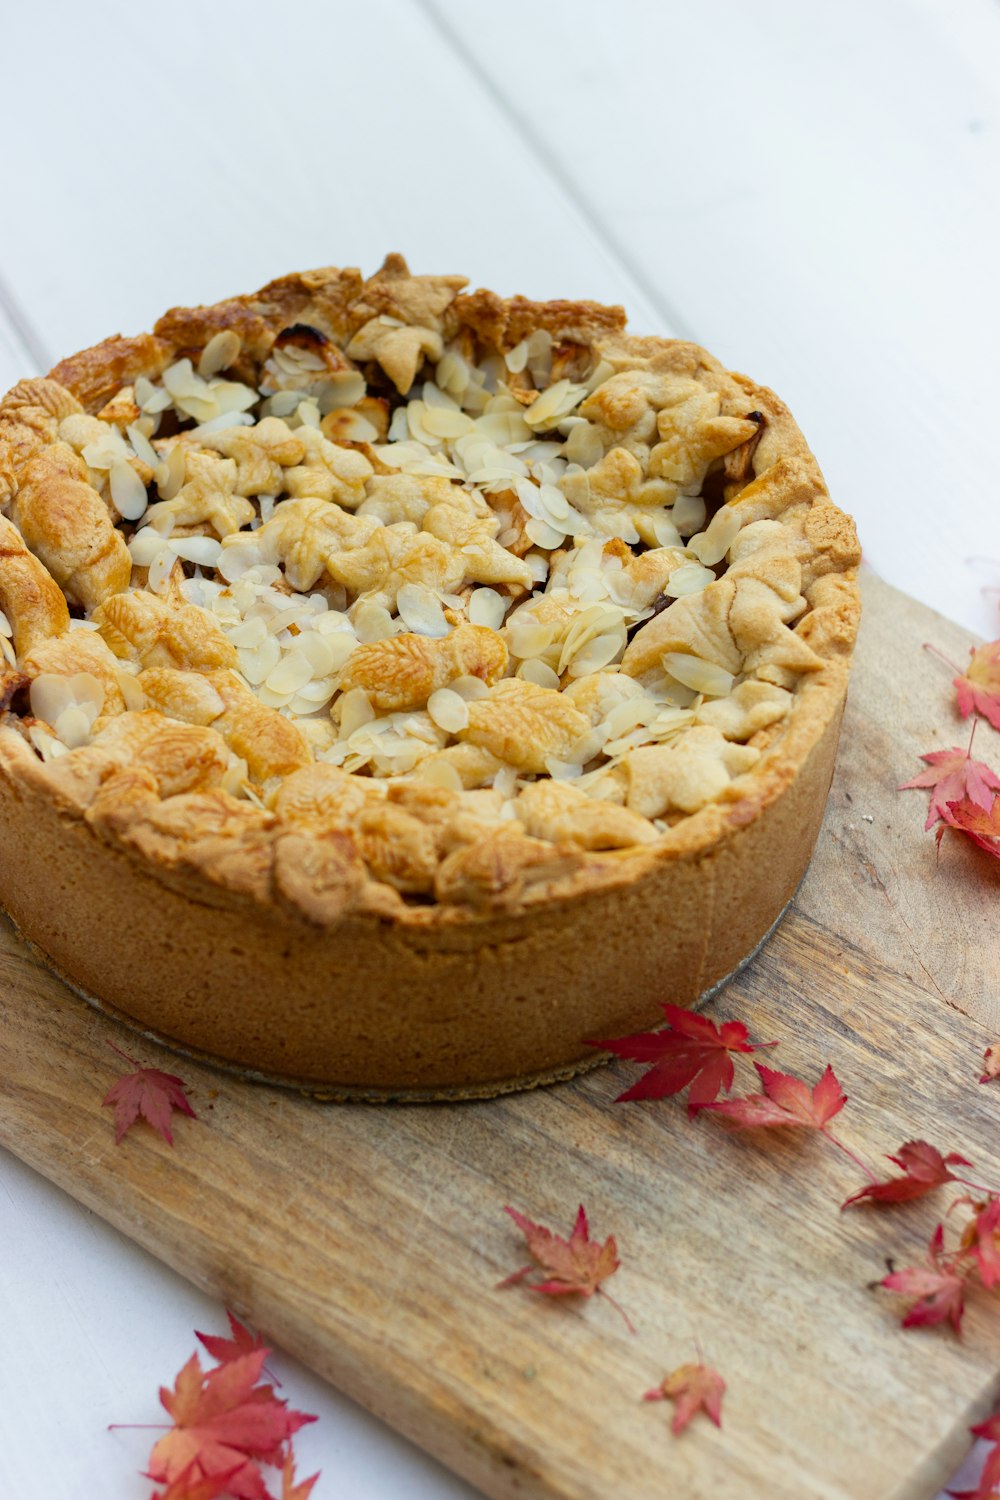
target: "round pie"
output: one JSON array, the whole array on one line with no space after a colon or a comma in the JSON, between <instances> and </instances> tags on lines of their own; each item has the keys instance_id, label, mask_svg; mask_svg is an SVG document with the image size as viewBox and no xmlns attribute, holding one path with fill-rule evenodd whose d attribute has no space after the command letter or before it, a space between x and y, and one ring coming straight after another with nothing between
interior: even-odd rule
<instances>
[{"instance_id":1,"label":"round pie","mask_svg":"<svg viewBox=\"0 0 1000 1500\"><path fill-rule=\"evenodd\" d=\"M287 276L246 297L165 314L149 336L112 338L15 387L0 404L0 901L28 940L81 992L172 1043L264 1075L366 1096L485 1094L569 1073L596 1055L587 1042L655 1023L662 1000L692 1005L754 950L793 894L817 835L832 769L858 615L856 537L783 403L689 342L626 335L621 308L465 292L461 276L416 276L393 254L373 277L331 268Z\"/></svg>"}]
</instances>

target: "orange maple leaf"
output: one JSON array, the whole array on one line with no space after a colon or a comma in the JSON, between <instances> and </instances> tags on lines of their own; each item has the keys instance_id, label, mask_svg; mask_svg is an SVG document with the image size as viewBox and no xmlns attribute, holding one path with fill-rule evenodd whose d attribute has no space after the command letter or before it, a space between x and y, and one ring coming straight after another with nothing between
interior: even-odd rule
<instances>
[{"instance_id":1,"label":"orange maple leaf","mask_svg":"<svg viewBox=\"0 0 1000 1500\"><path fill-rule=\"evenodd\" d=\"M717 1427L721 1427L721 1405L726 1386L724 1379L713 1367L703 1363L689 1363L680 1367L665 1377L659 1386L645 1393L643 1399L650 1402L669 1398L675 1405L671 1428L675 1435L680 1434L699 1410L703 1410Z\"/></svg>"},{"instance_id":2,"label":"orange maple leaf","mask_svg":"<svg viewBox=\"0 0 1000 1500\"><path fill-rule=\"evenodd\" d=\"M607 1292L602 1283L619 1269L616 1240L612 1234L603 1244L590 1239L588 1221L584 1207L580 1205L574 1227L568 1240L532 1221L509 1204L505 1209L523 1234L533 1261L499 1282L497 1288L504 1288L519 1282L539 1269L546 1274L545 1279L527 1283L532 1290L549 1295L577 1295L589 1297L599 1292L619 1311L631 1333L636 1331L625 1311Z\"/></svg>"},{"instance_id":3,"label":"orange maple leaf","mask_svg":"<svg viewBox=\"0 0 1000 1500\"><path fill-rule=\"evenodd\" d=\"M936 832L939 845L947 827L967 835L975 844L993 857L1000 858L1000 794L993 799L990 809L985 810L968 799L958 802L948 803L945 821Z\"/></svg>"},{"instance_id":4,"label":"orange maple leaf","mask_svg":"<svg viewBox=\"0 0 1000 1500\"><path fill-rule=\"evenodd\" d=\"M140 1117L147 1121L169 1145L173 1145L171 1115L176 1110L196 1119L195 1113L186 1095L186 1085L181 1078L154 1068L142 1068L136 1060L113 1043L108 1042L113 1051L135 1065L135 1071L122 1077L110 1088L102 1101L102 1106L115 1106L115 1144L120 1144L125 1135Z\"/></svg>"},{"instance_id":5,"label":"orange maple leaf","mask_svg":"<svg viewBox=\"0 0 1000 1500\"><path fill-rule=\"evenodd\" d=\"M193 1467L195 1476L208 1478L228 1472L229 1493L240 1500L267 1500L267 1491L257 1463L282 1464L285 1444L302 1425L316 1418L288 1410L287 1403L276 1398L270 1386L257 1386L268 1350L261 1348L203 1373L197 1354L179 1372L173 1390L161 1386L160 1400L175 1426L153 1446L148 1476L159 1481L173 1481Z\"/></svg>"},{"instance_id":6,"label":"orange maple leaf","mask_svg":"<svg viewBox=\"0 0 1000 1500\"><path fill-rule=\"evenodd\" d=\"M290 1453L285 1460L282 1476L282 1488L280 1500L307 1500L320 1475L319 1472L306 1479L296 1483L294 1473L294 1461Z\"/></svg>"},{"instance_id":7,"label":"orange maple leaf","mask_svg":"<svg viewBox=\"0 0 1000 1500\"><path fill-rule=\"evenodd\" d=\"M1000 1282L1000 1198L991 1195L985 1202L971 1204L975 1211L974 1217L966 1226L962 1236L961 1247L963 1257L970 1255L974 1258L983 1285L989 1290Z\"/></svg>"},{"instance_id":8,"label":"orange maple leaf","mask_svg":"<svg viewBox=\"0 0 1000 1500\"><path fill-rule=\"evenodd\" d=\"M1000 730L1000 640L970 649L971 663L966 672L955 677L954 681L959 711L964 719L972 712L978 712L996 729Z\"/></svg>"}]
</instances>

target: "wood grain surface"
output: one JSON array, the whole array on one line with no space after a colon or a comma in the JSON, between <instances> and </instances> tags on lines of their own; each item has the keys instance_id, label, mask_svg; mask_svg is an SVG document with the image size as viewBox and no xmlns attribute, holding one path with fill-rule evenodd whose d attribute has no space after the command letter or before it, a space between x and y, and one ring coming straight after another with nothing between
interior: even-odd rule
<instances>
[{"instance_id":1,"label":"wood grain surface","mask_svg":"<svg viewBox=\"0 0 1000 1500\"><path fill-rule=\"evenodd\" d=\"M321 1106L286 1092L243 1083L134 1039L71 995L5 929L0 935L0 1142L183 1273L262 1325L271 1337L495 1497L645 1500L669 1494L691 1500L926 1500L966 1449L968 1424L997 1399L1000 1316L974 1296L962 1345L949 1332L903 1333L890 1298L867 1287L884 1273L884 1258L917 1259L936 1218L934 1203L893 1212L837 1212L859 1175L819 1139L734 1137L709 1118L689 1125L680 1104L612 1105L633 1070L621 1064L555 1088L485 1103L397 1108ZM829 1060L850 1095L840 1135L871 1162L915 1134L970 1156L983 1176L1000 1173L1000 1093L976 1086L981 1051L997 1021L996 901L1000 886L995 862L948 841L937 862L920 794L892 790L916 769L918 751L964 739L949 705L948 678L920 649L928 638L961 655L969 637L872 579L838 775L816 859L791 913L761 955L712 1003L711 1014L745 1018L757 1039L782 1038L773 1062L813 1080ZM566 1232L583 1200L595 1235L617 1234L623 1265L612 1287L639 1328L635 1338L602 1299L573 1305L494 1285L524 1259L504 1202ZM119 1071L109 1038L188 1078L200 1120L179 1122L175 1150L139 1128L117 1149L101 1096ZM639 1399L668 1370L693 1357L695 1338L729 1381L722 1431L697 1422L679 1441L670 1437L668 1409Z\"/></svg>"}]
</instances>

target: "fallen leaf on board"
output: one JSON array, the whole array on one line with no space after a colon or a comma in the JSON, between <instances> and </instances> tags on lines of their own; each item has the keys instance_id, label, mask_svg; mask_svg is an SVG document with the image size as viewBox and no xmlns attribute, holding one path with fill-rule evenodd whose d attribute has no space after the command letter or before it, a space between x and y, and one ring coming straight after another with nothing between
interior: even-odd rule
<instances>
[{"instance_id":1,"label":"fallen leaf on board","mask_svg":"<svg viewBox=\"0 0 1000 1500\"><path fill-rule=\"evenodd\" d=\"M1000 858L1000 794L993 801L989 810L985 810L968 800L947 804L947 816L937 832L938 844L947 827L966 834L978 846L995 857Z\"/></svg>"},{"instance_id":2,"label":"fallen leaf on board","mask_svg":"<svg viewBox=\"0 0 1000 1500\"><path fill-rule=\"evenodd\" d=\"M680 1434L699 1410L703 1410L717 1427L721 1427L721 1402L727 1386L721 1375L711 1366L701 1363L683 1365L664 1378L659 1386L645 1393L643 1399L649 1401L668 1399L676 1404L671 1425L674 1435Z\"/></svg>"},{"instance_id":3,"label":"fallen leaf on board","mask_svg":"<svg viewBox=\"0 0 1000 1500\"><path fill-rule=\"evenodd\" d=\"M944 1183L957 1180L949 1168L954 1165L972 1166L968 1160L955 1153L945 1156L924 1140L909 1141L899 1148L898 1154L887 1158L903 1171L904 1176L868 1184L842 1203L842 1208L866 1201L875 1203L896 1204L918 1199Z\"/></svg>"},{"instance_id":4,"label":"fallen leaf on board","mask_svg":"<svg viewBox=\"0 0 1000 1500\"><path fill-rule=\"evenodd\" d=\"M988 1290L1000 1282L1000 1198L991 1197L987 1201L972 1205L976 1210L975 1216L965 1227L962 1237L962 1250L975 1260L982 1283Z\"/></svg>"},{"instance_id":5,"label":"fallen leaf on board","mask_svg":"<svg viewBox=\"0 0 1000 1500\"><path fill-rule=\"evenodd\" d=\"M618 1097L617 1102L662 1098L679 1092L691 1083L688 1105L689 1116L716 1099L721 1091L730 1092L734 1075L732 1052L751 1053L761 1046L776 1045L749 1043L747 1027L739 1021L725 1021L720 1026L708 1017L670 1004L662 1005L668 1025L667 1029L588 1043L626 1059L651 1065L638 1081Z\"/></svg>"},{"instance_id":6,"label":"fallen leaf on board","mask_svg":"<svg viewBox=\"0 0 1000 1500\"><path fill-rule=\"evenodd\" d=\"M995 729L1000 730L1000 640L971 649L971 663L965 673L954 678L959 711L964 719L972 712L980 713Z\"/></svg>"},{"instance_id":7,"label":"fallen leaf on board","mask_svg":"<svg viewBox=\"0 0 1000 1500\"><path fill-rule=\"evenodd\" d=\"M948 1321L960 1337L966 1287L965 1277L954 1270L952 1265L943 1259L943 1226L939 1223L929 1246L927 1266L907 1267L900 1271L893 1271L882 1280L881 1286L913 1300L902 1321L904 1328L932 1325Z\"/></svg>"},{"instance_id":8,"label":"fallen leaf on board","mask_svg":"<svg viewBox=\"0 0 1000 1500\"><path fill-rule=\"evenodd\" d=\"M832 1067L828 1065L814 1089L795 1077L755 1063L765 1093L704 1105L705 1110L719 1113L732 1120L740 1129L776 1126L801 1126L822 1130L847 1102Z\"/></svg>"},{"instance_id":9,"label":"fallen leaf on board","mask_svg":"<svg viewBox=\"0 0 1000 1500\"><path fill-rule=\"evenodd\" d=\"M995 1043L985 1049L984 1056L984 1071L979 1080L981 1085L1000 1077L1000 1043Z\"/></svg>"},{"instance_id":10,"label":"fallen leaf on board","mask_svg":"<svg viewBox=\"0 0 1000 1500\"><path fill-rule=\"evenodd\" d=\"M194 1465L205 1478L229 1472L229 1493L239 1500L266 1500L268 1493L257 1462L277 1465L285 1461L284 1445L300 1427L316 1418L288 1409L287 1403L275 1397L271 1386L257 1386L268 1350L261 1348L203 1373L198 1356L194 1354L178 1374L173 1390L161 1386L160 1400L175 1426L153 1446L148 1476L160 1482L174 1480Z\"/></svg>"},{"instance_id":11,"label":"fallen leaf on board","mask_svg":"<svg viewBox=\"0 0 1000 1500\"><path fill-rule=\"evenodd\" d=\"M504 1288L519 1282L536 1271L545 1273L544 1279L527 1283L532 1290L549 1295L577 1294L587 1298L599 1292L618 1309L631 1332L635 1331L626 1313L606 1291L602 1283L619 1269L616 1241L612 1234L603 1244L590 1239L587 1216L582 1204L568 1240L532 1221L510 1205L504 1208L525 1237L534 1264L528 1264L498 1283L498 1288Z\"/></svg>"},{"instance_id":12,"label":"fallen leaf on board","mask_svg":"<svg viewBox=\"0 0 1000 1500\"><path fill-rule=\"evenodd\" d=\"M897 789L930 788L932 792L924 831L930 829L939 820L948 821L948 803L966 800L985 810L990 808L994 793L1000 792L1000 778L987 764L971 757L968 750L956 747L928 753L920 757L931 768L903 784Z\"/></svg>"},{"instance_id":13,"label":"fallen leaf on board","mask_svg":"<svg viewBox=\"0 0 1000 1500\"><path fill-rule=\"evenodd\" d=\"M186 1095L186 1086L182 1079L157 1069L139 1067L136 1060L110 1043L117 1053L136 1065L136 1070L122 1077L110 1088L102 1101L102 1106L115 1106L115 1143L120 1144L125 1135L141 1116L145 1120L172 1146L171 1113L176 1110L196 1119L195 1113Z\"/></svg>"}]
</instances>

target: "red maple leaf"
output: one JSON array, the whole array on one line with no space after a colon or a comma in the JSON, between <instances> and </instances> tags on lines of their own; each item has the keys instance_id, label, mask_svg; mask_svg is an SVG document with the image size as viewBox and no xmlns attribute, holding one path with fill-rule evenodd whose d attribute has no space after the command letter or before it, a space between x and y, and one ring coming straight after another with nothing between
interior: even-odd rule
<instances>
[{"instance_id":1,"label":"red maple leaf","mask_svg":"<svg viewBox=\"0 0 1000 1500\"><path fill-rule=\"evenodd\" d=\"M282 1488L280 1500L307 1500L320 1475L319 1472L295 1484L293 1456L289 1453L285 1461L282 1476Z\"/></svg>"},{"instance_id":2,"label":"red maple leaf","mask_svg":"<svg viewBox=\"0 0 1000 1500\"><path fill-rule=\"evenodd\" d=\"M242 1355L254 1352L264 1347L264 1340L260 1333L255 1334L241 1322L230 1310L226 1309L226 1313L230 1326L232 1337L228 1339L222 1336L205 1334L195 1330L196 1335L211 1356L220 1364L225 1364ZM264 1366L264 1373L268 1375L274 1385L280 1386L280 1382Z\"/></svg>"},{"instance_id":3,"label":"red maple leaf","mask_svg":"<svg viewBox=\"0 0 1000 1500\"><path fill-rule=\"evenodd\" d=\"M802 1126L823 1131L828 1123L848 1102L832 1069L829 1064L814 1089L795 1077L754 1063L763 1085L764 1093L703 1105L704 1110L717 1112L732 1120L738 1128L753 1128L777 1126Z\"/></svg>"},{"instance_id":4,"label":"red maple leaf","mask_svg":"<svg viewBox=\"0 0 1000 1500\"><path fill-rule=\"evenodd\" d=\"M950 748L925 754L920 757L931 768L903 784L897 789L932 788L925 830L929 830L939 820L948 821L948 803L966 800L986 811L990 808L994 793L1000 792L1000 779L988 765L972 758L968 749Z\"/></svg>"},{"instance_id":5,"label":"red maple leaf","mask_svg":"<svg viewBox=\"0 0 1000 1500\"><path fill-rule=\"evenodd\" d=\"M949 1168L955 1165L972 1166L968 1160L955 1153L944 1156L927 1142L920 1140L907 1142L899 1148L898 1154L887 1158L903 1170L904 1176L868 1184L842 1203L842 1209L864 1201L878 1203L896 1204L920 1198L944 1183L957 1180Z\"/></svg>"},{"instance_id":6,"label":"red maple leaf","mask_svg":"<svg viewBox=\"0 0 1000 1500\"><path fill-rule=\"evenodd\" d=\"M645 1393L643 1399L649 1401L668 1399L676 1403L671 1425L674 1435L680 1434L701 1408L717 1427L721 1427L721 1403L727 1384L714 1368L703 1363L693 1364L689 1363L680 1367L665 1377L659 1386Z\"/></svg>"},{"instance_id":7,"label":"red maple leaf","mask_svg":"<svg viewBox=\"0 0 1000 1500\"><path fill-rule=\"evenodd\" d=\"M959 711L964 719L972 712L980 713L996 729L1000 730L1000 640L970 649L971 663L966 672L955 677L954 681Z\"/></svg>"},{"instance_id":8,"label":"red maple leaf","mask_svg":"<svg viewBox=\"0 0 1000 1500\"><path fill-rule=\"evenodd\" d=\"M195 1119L195 1113L186 1095L186 1086L182 1079L153 1068L142 1068L136 1060L113 1043L109 1043L113 1050L135 1065L136 1071L123 1076L110 1088L102 1101L102 1106L115 1106L115 1143L119 1145L128 1131L141 1116L161 1135L168 1144L173 1145L171 1122L172 1111L177 1110Z\"/></svg>"},{"instance_id":9,"label":"red maple leaf","mask_svg":"<svg viewBox=\"0 0 1000 1500\"><path fill-rule=\"evenodd\" d=\"M1000 1077L1000 1043L995 1043L985 1049L984 1056L984 1071L979 1080L981 1085Z\"/></svg>"},{"instance_id":10,"label":"red maple leaf","mask_svg":"<svg viewBox=\"0 0 1000 1500\"><path fill-rule=\"evenodd\" d=\"M939 843L945 831L946 826L966 834L975 844L994 857L1000 858L1000 794L994 798L990 808L985 810L969 800L947 804L945 819L937 833Z\"/></svg>"},{"instance_id":11,"label":"red maple leaf","mask_svg":"<svg viewBox=\"0 0 1000 1500\"><path fill-rule=\"evenodd\" d=\"M766 1044L750 1044L746 1026L738 1021L723 1022L721 1027L708 1017L671 1004L662 1005L668 1025L664 1030L635 1034L621 1038L588 1043L630 1060L652 1065L630 1089L618 1096L616 1102L660 1098L678 1093L691 1083L688 1105L689 1116L718 1097L720 1091L730 1092L735 1071L730 1053L749 1053Z\"/></svg>"},{"instance_id":12,"label":"red maple leaf","mask_svg":"<svg viewBox=\"0 0 1000 1500\"><path fill-rule=\"evenodd\" d=\"M913 1300L902 1321L904 1328L927 1326L949 1321L960 1337L966 1287L966 1279L943 1254L943 1226L938 1224L929 1246L927 1266L907 1267L900 1271L893 1271L882 1280L881 1286Z\"/></svg>"},{"instance_id":13,"label":"red maple leaf","mask_svg":"<svg viewBox=\"0 0 1000 1500\"><path fill-rule=\"evenodd\" d=\"M580 1205L576 1221L568 1240L532 1221L508 1204L505 1209L523 1234L533 1261L499 1282L497 1288L504 1288L519 1282L539 1269L546 1274L545 1279L527 1283L532 1290L549 1295L576 1294L587 1298L598 1292L617 1308L632 1333L636 1331L624 1311L601 1284L619 1269L616 1241L612 1234L603 1244L590 1239L588 1221L584 1207Z\"/></svg>"},{"instance_id":14,"label":"red maple leaf","mask_svg":"<svg viewBox=\"0 0 1000 1500\"><path fill-rule=\"evenodd\" d=\"M267 1500L268 1493L257 1463L280 1464L284 1458L284 1445L301 1426L316 1418L288 1409L287 1403L275 1397L271 1386L258 1386L267 1350L261 1348L203 1373L197 1354L180 1370L173 1390L161 1386L160 1401L175 1423L172 1429L153 1446L148 1476L158 1481L173 1481L192 1468L196 1477L214 1477L228 1472L229 1493L240 1500Z\"/></svg>"},{"instance_id":15,"label":"red maple leaf","mask_svg":"<svg viewBox=\"0 0 1000 1500\"><path fill-rule=\"evenodd\" d=\"M975 1216L965 1227L962 1237L962 1252L974 1258L983 1284L989 1290L1000 1281L1000 1197L991 1196L987 1201L973 1205L976 1210Z\"/></svg>"}]
</instances>

